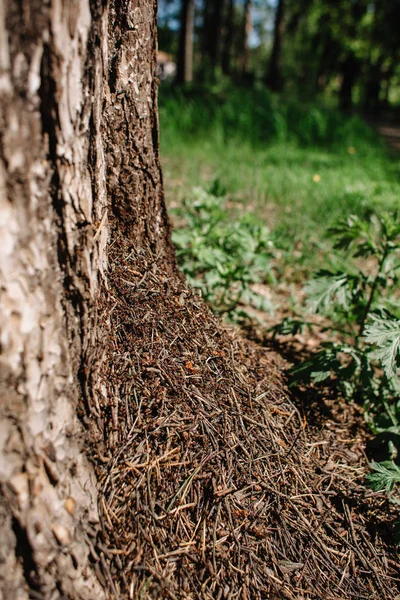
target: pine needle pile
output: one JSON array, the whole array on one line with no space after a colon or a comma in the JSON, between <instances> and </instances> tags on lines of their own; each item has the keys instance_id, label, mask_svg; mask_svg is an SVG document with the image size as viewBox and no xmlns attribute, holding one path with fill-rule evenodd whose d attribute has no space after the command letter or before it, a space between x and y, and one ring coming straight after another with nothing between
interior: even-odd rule
<instances>
[{"instance_id":1,"label":"pine needle pile","mask_svg":"<svg viewBox=\"0 0 400 600\"><path fill-rule=\"evenodd\" d=\"M112 360L103 362L102 385L111 401L92 409L98 414L99 436L95 449L100 488L101 535L93 552L98 574L116 598L193 599L205 600L318 599L393 599L400 591L395 549L385 537L379 514L385 494L368 491L361 485L366 463L358 439L346 439L346 430L338 426L311 436L300 413L289 397L279 371L265 350L242 339L236 331L224 329L197 295L187 288L178 275L171 279L150 256L139 255L122 239L113 245L110 275L112 304L103 310L107 332L106 353Z\"/></svg>"}]
</instances>

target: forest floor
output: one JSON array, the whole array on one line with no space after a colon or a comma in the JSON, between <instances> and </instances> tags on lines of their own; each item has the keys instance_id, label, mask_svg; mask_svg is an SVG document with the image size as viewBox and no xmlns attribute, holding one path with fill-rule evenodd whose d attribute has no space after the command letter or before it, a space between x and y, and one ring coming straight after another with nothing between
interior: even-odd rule
<instances>
[{"instance_id":1,"label":"forest floor","mask_svg":"<svg viewBox=\"0 0 400 600\"><path fill-rule=\"evenodd\" d=\"M278 470L252 451L259 442L265 451L271 442L271 422L259 416L266 411L260 406L234 411L234 420L243 412L248 417L241 420L242 457L248 453L245 505L233 493L234 505L220 523L225 567L219 572L226 588L217 594L218 576L213 581L214 590L201 597L254 598L336 598L400 598L399 556L392 537L393 524L398 518L398 508L389 502L385 493L368 491L362 482L369 469L368 443L373 437L364 419L361 406L342 399L334 385L318 386L310 384L284 392L288 406L283 407L265 398L268 414L287 416L284 426L292 431L290 441L280 438L279 426L273 447L283 446L287 451L279 460ZM190 198L192 185L216 185L225 188L230 203L256 213L275 234L277 253L274 285L262 284L257 289L275 308L273 315L250 310L259 318L259 324L243 330L229 328L223 335L232 336L241 347L241 358L234 358L234 363L254 368L260 359L277 368L285 390L285 371L309 357L329 335L323 331L324 319L313 317L316 327L293 336L271 338L269 329L287 317L302 314L304 307L304 282L315 268L331 263L331 248L323 230L338 217L365 208L365 203L378 202L388 211L398 205L398 164L395 157L388 161L382 157L386 150L346 142L341 152L278 143L255 151L245 144L229 146L222 151L217 140L200 141L184 146L167 136L163 156L167 199L170 209L181 207L183 198ZM233 548L241 554L234 531L244 532L251 568L237 565L225 572ZM400 127L389 121L374 124L383 137L396 151L400 146ZM220 491L230 496L229 489L238 489L231 479L235 469L231 464L228 478ZM186 363L196 379L198 360ZM237 567L248 581L243 587L236 578ZM295 493L285 477L290 472L295 478ZM262 466L263 475L250 472L255 464ZM211 552L215 566L209 577L216 577L215 548ZM219 528L215 525L213 539L217 542ZM216 436L223 435L219 425L214 429ZM241 514L244 520L238 527L236 517ZM262 555L263 574L257 570ZM272 495L281 507L275 511ZM233 590L226 582L234 576ZM221 356L230 353L226 345ZM219 378L230 379L219 371ZM262 429L254 430L257 422ZM296 424L291 420L295 413Z\"/></svg>"},{"instance_id":2,"label":"forest floor","mask_svg":"<svg viewBox=\"0 0 400 600\"><path fill-rule=\"evenodd\" d=\"M259 315L264 323L245 330L222 323L178 273L166 272L163 260L154 256L114 229L110 261L111 306L104 309L109 319L111 370L101 375L115 404L104 407L103 431L92 451L98 454L102 535L96 547L100 560L99 576L112 587L115 598L172 600L395 600L400 598L399 561L391 530L398 511L383 492L373 492L363 485L368 466L365 446L370 435L358 404L343 401L334 386L305 385L289 391L285 374L287 367L314 351L322 332L272 340L267 331L272 323L303 305L302 282L321 259L330 260L328 243L321 227L346 206L361 205L364 195L384 195L388 205L397 201L393 163L387 164L367 148L353 148L348 141L339 153L282 145L257 149L235 143L224 149L215 139L174 142L164 138L163 161L169 207L180 207L185 196L191 198L193 184L204 183L225 187L229 206L254 211L274 232L275 286L263 284L261 290L275 306L275 315Z\"/></svg>"},{"instance_id":3,"label":"forest floor","mask_svg":"<svg viewBox=\"0 0 400 600\"><path fill-rule=\"evenodd\" d=\"M179 277L173 278L165 272L162 260L154 262L152 252L138 254L134 244L115 231L110 276L113 309L106 311L111 321L112 371L103 373L104 382L118 402L104 411L103 434L94 449L103 465L99 470L102 537L96 548L101 557L99 577L113 587L115 598L140 598L192 600L322 600L396 599L400 591L397 555L389 534L388 523L396 516L384 493L370 492L362 484L366 469L365 446L366 432L356 406L338 402L334 393L306 388L294 396L288 392L282 373L283 347L277 352L246 339L238 330L223 326Z\"/></svg>"}]
</instances>

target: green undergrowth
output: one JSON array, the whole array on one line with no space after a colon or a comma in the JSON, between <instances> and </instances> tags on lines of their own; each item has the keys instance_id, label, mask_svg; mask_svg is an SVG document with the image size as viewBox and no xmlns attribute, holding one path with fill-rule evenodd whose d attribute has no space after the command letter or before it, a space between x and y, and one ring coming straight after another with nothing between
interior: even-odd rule
<instances>
[{"instance_id":1,"label":"green undergrowth","mask_svg":"<svg viewBox=\"0 0 400 600\"><path fill-rule=\"evenodd\" d=\"M398 214L384 214L379 217L373 212L367 219L352 215L330 228L328 232L333 241L335 251L342 255L342 267L334 270L323 269L315 273L313 278L304 284L308 312L322 314L329 320L324 323L324 330L331 333L331 340L324 342L319 350L309 359L293 368L291 374L292 385L312 381L317 385L332 379L342 396L363 405L366 418L375 434L386 434L389 454L396 458L400 451L400 318L399 295L400 267L400 220ZM290 319L283 322L283 332L278 324L274 329L274 334L290 334ZM309 326L309 322L297 319L293 321L294 333L303 327Z\"/></svg>"},{"instance_id":2,"label":"green undergrowth","mask_svg":"<svg viewBox=\"0 0 400 600\"><path fill-rule=\"evenodd\" d=\"M358 116L350 117L317 105L304 106L295 102L272 96L264 90L220 89L174 91L164 88L160 97L161 146L168 205L173 209L176 226L173 236L181 266L192 285L196 287L217 313L237 322L250 318L247 307L267 312L273 309L269 300L257 291L260 285L274 290L285 281L302 287L307 300L273 329L271 335L294 335L306 329L311 336L315 326L308 317L308 311L322 314L325 341L308 361L296 365L291 374L292 385L324 385L330 380L342 397L362 405L382 457L374 464L365 484L373 488L386 490L394 502L399 489L400 427L400 315L399 304L400 224L395 211L399 204L400 168L398 158L389 152L380 138Z\"/></svg>"},{"instance_id":3,"label":"green undergrowth","mask_svg":"<svg viewBox=\"0 0 400 600\"><path fill-rule=\"evenodd\" d=\"M198 289L217 314L227 316L229 320L239 322L249 317L242 305L250 305L262 311L270 311L272 307L265 297L252 291L251 284L257 283L274 282L271 264L273 243L268 229L254 214L226 208L225 200L215 184L207 191L201 188L195 188L190 197L174 212L181 221L181 225L173 231L172 238L176 247L178 260L191 286Z\"/></svg>"},{"instance_id":4,"label":"green undergrowth","mask_svg":"<svg viewBox=\"0 0 400 600\"><path fill-rule=\"evenodd\" d=\"M316 268L320 256L323 252L329 261L330 242L324 235L327 226L347 214L364 212L377 205L389 210L397 207L399 191L399 162L389 156L380 138L358 117L347 117L335 110L316 105L306 106L272 96L266 90L201 90L175 91L168 88L160 88L161 151L166 181L167 199L172 206L179 205L190 193L193 186L209 186L212 181L218 180L229 198L241 203L244 211L250 211L265 222L271 231L277 248L290 256L295 242L298 251L296 259L304 269Z\"/></svg>"},{"instance_id":5,"label":"green undergrowth","mask_svg":"<svg viewBox=\"0 0 400 600\"><path fill-rule=\"evenodd\" d=\"M370 451L386 460L371 463L372 472L366 478L366 485L376 491L385 489L391 502L400 505L400 469L396 462L400 463L400 282L400 213L393 214L372 212L362 218L352 214L327 230L335 251L342 255L341 268L320 270L304 286L309 312L324 314L330 323L323 328L329 337L310 358L291 369L291 385L295 387L313 382L314 386L323 385L329 381L336 387L338 393L350 402L356 402L363 407L365 418L375 436ZM293 320L293 331L290 332L291 319L274 328L274 334L291 334L309 326L309 321ZM400 521L397 525L396 537L400 543Z\"/></svg>"},{"instance_id":6,"label":"green undergrowth","mask_svg":"<svg viewBox=\"0 0 400 600\"><path fill-rule=\"evenodd\" d=\"M233 141L246 141L254 146L261 146L272 141L285 142L293 142L304 147L314 146L335 148L351 144L355 138L365 146L376 145L376 137L358 116L349 117L336 110L316 104L305 104L273 95L264 88L173 88L161 88L160 99L161 117L164 123L163 135L175 139L179 138L189 143L194 139L212 139L224 144Z\"/></svg>"}]
</instances>

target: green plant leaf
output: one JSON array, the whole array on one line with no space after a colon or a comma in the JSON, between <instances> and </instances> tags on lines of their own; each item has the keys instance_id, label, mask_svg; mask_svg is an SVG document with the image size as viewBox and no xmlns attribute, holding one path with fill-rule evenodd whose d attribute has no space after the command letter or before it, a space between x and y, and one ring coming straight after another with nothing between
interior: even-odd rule
<instances>
[{"instance_id":1,"label":"green plant leaf","mask_svg":"<svg viewBox=\"0 0 400 600\"><path fill-rule=\"evenodd\" d=\"M365 331L365 341L378 347L372 356L380 360L386 374L389 379L398 374L400 366L400 320L384 311L381 315L375 314L370 315L372 322L367 325Z\"/></svg>"},{"instance_id":2,"label":"green plant leaf","mask_svg":"<svg viewBox=\"0 0 400 600\"><path fill-rule=\"evenodd\" d=\"M291 335L293 336L303 332L306 330L311 331L312 327L312 323L302 320L285 317L282 321L273 327L267 330L272 333L274 338L278 335L286 336Z\"/></svg>"},{"instance_id":3,"label":"green plant leaf","mask_svg":"<svg viewBox=\"0 0 400 600\"><path fill-rule=\"evenodd\" d=\"M393 491L395 484L400 482L400 467L392 461L385 461L378 463L371 463L371 468L374 472L365 477L366 486L376 491L386 490L387 493Z\"/></svg>"},{"instance_id":4,"label":"green plant leaf","mask_svg":"<svg viewBox=\"0 0 400 600\"><path fill-rule=\"evenodd\" d=\"M369 230L369 223L361 219L356 215L350 215L347 219L340 221L336 226L329 228L329 232L336 240L334 248L348 251L351 247L356 246L355 252L360 256L366 256L374 253L375 249Z\"/></svg>"},{"instance_id":5,"label":"green plant leaf","mask_svg":"<svg viewBox=\"0 0 400 600\"><path fill-rule=\"evenodd\" d=\"M308 297L308 304L310 311L316 313L325 311L332 308L332 305L336 304L347 310L351 307L352 296L349 284L349 275L344 273L337 274L333 274L326 271L321 271L318 277L307 283L304 289Z\"/></svg>"},{"instance_id":6,"label":"green plant leaf","mask_svg":"<svg viewBox=\"0 0 400 600\"><path fill-rule=\"evenodd\" d=\"M178 213L184 223L175 229L172 236L177 249L178 261L190 284L201 290L203 297L214 309L219 314L231 315L242 301L243 295L247 293L252 300L252 304L265 311L271 311L270 303L250 291L251 283L261 282L271 278L270 260L271 256L271 246L268 229L249 213L236 215L226 209L225 198L221 195L223 190L218 184L213 194L201 188L195 188L192 193L192 198L185 201L183 207Z\"/></svg>"},{"instance_id":7,"label":"green plant leaf","mask_svg":"<svg viewBox=\"0 0 400 600\"><path fill-rule=\"evenodd\" d=\"M332 346L324 349L294 368L290 370L291 378L291 385L312 380L316 383L322 382L330 378L332 372L340 372L341 364L338 358L338 350Z\"/></svg>"}]
</instances>

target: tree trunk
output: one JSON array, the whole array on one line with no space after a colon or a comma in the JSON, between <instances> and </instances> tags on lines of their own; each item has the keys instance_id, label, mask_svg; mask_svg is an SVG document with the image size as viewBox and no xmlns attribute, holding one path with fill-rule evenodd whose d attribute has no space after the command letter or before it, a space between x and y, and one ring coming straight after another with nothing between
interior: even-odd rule
<instances>
[{"instance_id":1,"label":"tree trunk","mask_svg":"<svg viewBox=\"0 0 400 600\"><path fill-rule=\"evenodd\" d=\"M229 75L231 72L232 46L234 34L234 0L229 0L229 3L227 9L225 21L223 42L222 57L222 70L224 74Z\"/></svg>"},{"instance_id":2,"label":"tree trunk","mask_svg":"<svg viewBox=\"0 0 400 600\"><path fill-rule=\"evenodd\" d=\"M250 57L249 36L251 32L252 27L251 10L252 4L251 0L246 0L244 7L242 26L241 45L241 51L239 57L238 65L240 74L244 79L249 75L250 71Z\"/></svg>"},{"instance_id":3,"label":"tree trunk","mask_svg":"<svg viewBox=\"0 0 400 600\"><path fill-rule=\"evenodd\" d=\"M364 109L367 113L371 113L374 115L378 115L381 107L381 98L380 98L383 85L384 77L382 66L383 60L369 66L369 70L367 75L364 93Z\"/></svg>"},{"instance_id":4,"label":"tree trunk","mask_svg":"<svg viewBox=\"0 0 400 600\"><path fill-rule=\"evenodd\" d=\"M165 214L157 146L156 87L154 75L156 43L156 2L148 1L53 0L49 2L12 0L0 3L0 183L1 277L0 476L0 597L6 600L29 598L104 598L103 585L107 576L104 560L95 549L99 525L96 478L87 456L101 439L102 421L98 401L102 390L92 388L102 368L102 334L97 325L100 290L106 289L107 246L110 217L139 247L144 243L174 267Z\"/></svg>"},{"instance_id":5,"label":"tree trunk","mask_svg":"<svg viewBox=\"0 0 400 600\"><path fill-rule=\"evenodd\" d=\"M210 0L206 0L204 4L204 16L202 38L202 51L206 66L214 77L217 67L221 65L222 53L222 16L223 16L225 0L220 0L216 2Z\"/></svg>"},{"instance_id":6,"label":"tree trunk","mask_svg":"<svg viewBox=\"0 0 400 600\"><path fill-rule=\"evenodd\" d=\"M194 21L194 0L182 0L181 23L177 73L177 82L181 84L193 82L193 43Z\"/></svg>"},{"instance_id":7,"label":"tree trunk","mask_svg":"<svg viewBox=\"0 0 400 600\"><path fill-rule=\"evenodd\" d=\"M339 107L343 112L347 112L351 111L353 104L353 89L359 73L359 65L353 54L349 54L343 63L341 71L342 79L339 94Z\"/></svg>"},{"instance_id":8,"label":"tree trunk","mask_svg":"<svg viewBox=\"0 0 400 600\"><path fill-rule=\"evenodd\" d=\"M274 27L274 36L267 79L267 86L273 91L281 91L283 83L282 78L282 53L283 41L285 30L285 0L279 0L276 13Z\"/></svg>"}]
</instances>

